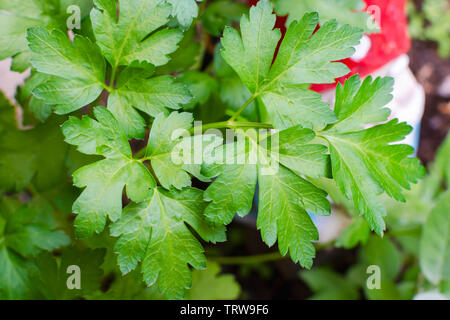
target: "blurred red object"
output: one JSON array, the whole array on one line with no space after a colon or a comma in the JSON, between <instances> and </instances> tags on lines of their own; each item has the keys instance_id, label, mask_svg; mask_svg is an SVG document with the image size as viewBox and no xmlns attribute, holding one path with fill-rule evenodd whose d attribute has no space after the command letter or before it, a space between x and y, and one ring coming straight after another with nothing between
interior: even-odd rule
<instances>
[{"instance_id":1,"label":"blurred red object","mask_svg":"<svg viewBox=\"0 0 450 320\"><path fill-rule=\"evenodd\" d=\"M374 15L375 19L382 29L378 33L367 35L370 39L372 45L364 58L358 61L353 60L350 58L340 61L349 67L351 71L349 74L336 80L335 84L316 84L312 85L312 89L316 91L325 91L334 88L338 82L343 82L348 78L355 74L360 74L361 77L365 77L386 65L403 54L409 51L410 47L410 39L408 31L408 23L406 13L406 4L407 0L365 0L367 11ZM282 33L286 31L285 27L286 17L278 17L276 27L281 29ZM260 0L248 0L249 5L254 5Z\"/></svg>"}]
</instances>

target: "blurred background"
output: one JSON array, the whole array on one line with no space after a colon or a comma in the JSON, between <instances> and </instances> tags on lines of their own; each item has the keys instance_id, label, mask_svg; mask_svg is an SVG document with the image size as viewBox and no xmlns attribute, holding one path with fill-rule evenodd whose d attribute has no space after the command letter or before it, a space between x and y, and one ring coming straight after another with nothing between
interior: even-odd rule
<instances>
[{"instance_id":1,"label":"blurred background","mask_svg":"<svg viewBox=\"0 0 450 320\"><path fill-rule=\"evenodd\" d=\"M386 205L389 209L388 223L389 231L383 239L370 235L366 225L351 214L352 208L345 203L335 203L332 217L316 221L319 225L321 241L317 246L318 254L312 271L303 270L288 259L282 259L263 243L255 226L255 215L236 220L229 228L229 239L227 243L207 247L208 256L232 257L262 255L260 259L213 259L221 265L223 272L234 274L241 288L239 297L253 299L375 299L400 298L404 299L421 298L419 293L445 299L450 293L450 281L435 282L420 271L419 253L422 232L428 216L439 203L439 194L445 191L446 187L442 182L449 166L450 144L442 145L450 129L450 0L365 0L366 10L375 5L373 14L379 14L381 30L367 35L354 56L345 62L353 72L365 76L392 76L396 79L394 99L390 106L395 116L409 123L415 129L407 142L415 147L418 156L430 170L430 176L409 194L412 203L403 206L386 200ZM17 90L30 73L18 73L10 71L11 60L0 61L0 89L14 103ZM367 277L366 267L372 264L382 264L387 273L382 290L374 292L368 291L364 284ZM321 92L332 104L333 86L317 86L312 89ZM287 22L279 10L279 25L283 26ZM432 194L424 192L434 187ZM436 156L441 145L440 158ZM248 1L252 5L258 1Z\"/></svg>"}]
</instances>

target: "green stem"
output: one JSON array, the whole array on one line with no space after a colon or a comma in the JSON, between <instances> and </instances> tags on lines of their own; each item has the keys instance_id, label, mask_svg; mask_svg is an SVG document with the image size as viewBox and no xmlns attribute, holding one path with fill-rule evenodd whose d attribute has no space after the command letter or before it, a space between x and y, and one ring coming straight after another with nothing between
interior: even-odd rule
<instances>
[{"instance_id":1,"label":"green stem","mask_svg":"<svg viewBox=\"0 0 450 320\"><path fill-rule=\"evenodd\" d=\"M229 122L234 122L239 116L253 101L257 96L258 95L253 95L250 98L229 120Z\"/></svg>"},{"instance_id":2,"label":"green stem","mask_svg":"<svg viewBox=\"0 0 450 320\"><path fill-rule=\"evenodd\" d=\"M145 156L147 147L145 147L141 149L134 155L134 158L139 159L144 157Z\"/></svg>"},{"instance_id":3,"label":"green stem","mask_svg":"<svg viewBox=\"0 0 450 320\"><path fill-rule=\"evenodd\" d=\"M207 124L202 126L201 128L202 132L203 132L210 129L215 129L228 128L232 129L241 128L263 128L270 129L274 127L271 124L255 122L234 122L230 120L229 121L219 122ZM197 127L195 127L190 130L191 134L195 132Z\"/></svg>"},{"instance_id":4,"label":"green stem","mask_svg":"<svg viewBox=\"0 0 450 320\"><path fill-rule=\"evenodd\" d=\"M110 89L114 89L114 84L117 72L117 66L116 66L112 68L112 72L110 81L109 86Z\"/></svg>"},{"instance_id":5,"label":"green stem","mask_svg":"<svg viewBox=\"0 0 450 320\"><path fill-rule=\"evenodd\" d=\"M201 131L203 132L210 129L215 129L228 128L232 129L241 128L253 128L272 129L273 127L271 124L254 122L237 122L226 121L222 122L211 123L201 126ZM134 158L143 161L149 160L148 158L144 158L146 151L146 146L135 153ZM190 129L191 134L195 133L198 127L195 127Z\"/></svg>"},{"instance_id":6,"label":"green stem","mask_svg":"<svg viewBox=\"0 0 450 320\"><path fill-rule=\"evenodd\" d=\"M234 116L235 113L236 112L230 109L228 109L225 111L225 115L230 117ZM241 115L239 116L238 116L236 120L242 122L249 122L249 120L243 116Z\"/></svg>"},{"instance_id":7,"label":"green stem","mask_svg":"<svg viewBox=\"0 0 450 320\"><path fill-rule=\"evenodd\" d=\"M279 260L287 258L283 256L278 252L273 252L271 253L263 254L259 255L247 256L225 257L208 257L208 260L213 261L222 265L234 265L255 264Z\"/></svg>"}]
</instances>

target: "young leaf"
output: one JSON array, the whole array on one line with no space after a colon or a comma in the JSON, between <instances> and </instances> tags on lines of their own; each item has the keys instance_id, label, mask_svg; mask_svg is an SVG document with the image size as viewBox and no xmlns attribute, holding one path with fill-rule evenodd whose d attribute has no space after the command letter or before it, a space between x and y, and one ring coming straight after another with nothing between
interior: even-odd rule
<instances>
[{"instance_id":1,"label":"young leaf","mask_svg":"<svg viewBox=\"0 0 450 320\"><path fill-rule=\"evenodd\" d=\"M360 127L373 121L385 121L390 113L380 108L391 99L390 90L392 83L390 79L376 79L372 84L372 80L369 76L361 86L358 76L354 76L345 84L344 89L338 85L336 97L336 113L338 117L338 122L330 126L321 134L329 143L331 157L333 176L341 190L349 199L353 199L355 207L368 221L371 229L381 235L386 227L383 218L385 214L385 209L377 196L384 192L398 201L405 201L402 189L410 189L410 183L415 183L425 174L425 170L421 165L418 159L409 156L414 152L413 147L394 143L403 140L413 129L405 123L399 123L395 120L361 131Z\"/></svg>"},{"instance_id":2,"label":"young leaf","mask_svg":"<svg viewBox=\"0 0 450 320\"><path fill-rule=\"evenodd\" d=\"M81 36L75 36L73 44L69 39L68 36L61 31L57 30L50 32L44 28L41 27L29 29L27 37L30 49L33 53L32 64L35 69L42 73L48 74L53 76L50 80L36 87L33 92L35 96L46 101L46 103L56 105L55 110L57 114L66 114L76 110L88 104L96 99L103 90L104 86L106 64L97 46L88 39Z\"/></svg>"},{"instance_id":3,"label":"young leaf","mask_svg":"<svg viewBox=\"0 0 450 320\"><path fill-rule=\"evenodd\" d=\"M123 273L127 273L136 268L138 262L142 261L142 271L145 282L149 285L156 284L159 291L163 292L168 299L178 299L184 297L184 291L191 286L191 273L189 265L197 269L205 268L206 262L201 245L185 225L189 225L206 241L216 242L225 240L225 228L221 226L215 226L204 221L203 214L204 205L202 191L191 188L187 188L180 191L167 191L159 187L150 191L148 200L137 204L131 204L125 208L122 218L112 225L111 232L112 236L120 237L116 245L116 249L119 255L118 262Z\"/></svg>"},{"instance_id":4,"label":"young leaf","mask_svg":"<svg viewBox=\"0 0 450 320\"><path fill-rule=\"evenodd\" d=\"M77 234L81 237L87 237L103 231L108 215L113 222L120 218L122 210L122 193L125 186L127 187L127 194L130 199L137 202L145 199L150 189L156 186L155 180L145 166L137 160L133 160L131 149L125 134L117 121L107 109L98 106L94 111L97 121L85 116L81 120L72 116L63 126L62 129L68 143L77 146L79 151L86 154L92 154L103 155L105 159L83 167L74 173L74 184L79 188L87 187L73 205L73 211L78 215L75 221Z\"/></svg>"}]
</instances>

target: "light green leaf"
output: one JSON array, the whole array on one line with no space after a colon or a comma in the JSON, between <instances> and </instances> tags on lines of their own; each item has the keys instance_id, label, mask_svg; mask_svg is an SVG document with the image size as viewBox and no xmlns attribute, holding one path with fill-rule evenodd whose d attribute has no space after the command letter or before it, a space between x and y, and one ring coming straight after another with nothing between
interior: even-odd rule
<instances>
[{"instance_id":1,"label":"light green leaf","mask_svg":"<svg viewBox=\"0 0 450 320\"><path fill-rule=\"evenodd\" d=\"M187 293L186 300L233 300L238 298L241 290L239 285L232 274L220 274L221 269L219 264L209 261L208 260L206 270L194 270L192 274L192 287Z\"/></svg>"},{"instance_id":2,"label":"light green leaf","mask_svg":"<svg viewBox=\"0 0 450 320\"><path fill-rule=\"evenodd\" d=\"M383 217L387 213L378 196L384 192L398 201L405 201L403 189L410 190L410 183L417 183L418 179L424 176L425 172L418 159L409 156L414 153L414 149L408 145L392 144L401 141L411 132L412 128L405 123L398 123L397 119L365 130L354 131L359 129L354 119L358 119L359 123L369 123L375 119L379 121L386 120L387 114L383 109L378 113L374 112L391 99L390 92L383 83L390 83L390 81L376 80L370 85L372 81L370 77L360 86L356 75L344 84L350 88L338 89L336 102L337 108L338 121L320 135L327 140L330 148L333 176L342 192L348 199L352 199L355 207L362 216L368 221L370 228L381 235L386 227Z\"/></svg>"},{"instance_id":3,"label":"light green leaf","mask_svg":"<svg viewBox=\"0 0 450 320\"><path fill-rule=\"evenodd\" d=\"M348 227L341 232L340 236L336 240L336 247L342 247L346 249L352 249L360 243L365 244L369 238L370 234L370 229L367 223L367 221L360 217L356 217Z\"/></svg>"},{"instance_id":4,"label":"light green leaf","mask_svg":"<svg viewBox=\"0 0 450 320\"><path fill-rule=\"evenodd\" d=\"M183 29L188 29L192 23L193 19L198 16L198 8L196 0L165 0L172 5L172 11L171 15L176 18L179 23ZM197 0L198 3L204 0Z\"/></svg>"},{"instance_id":5,"label":"light green leaf","mask_svg":"<svg viewBox=\"0 0 450 320\"><path fill-rule=\"evenodd\" d=\"M33 92L38 98L44 100L48 103L56 105L55 109L57 114L65 114L76 110L94 101L104 89L105 71L106 67L104 59L97 46L88 39L81 36L75 36L73 44L69 39L67 35L57 29L50 32L41 27L29 29L27 37L31 51L33 52L32 64L35 69L42 73L48 74L53 76L50 81L45 82L35 88Z\"/></svg>"},{"instance_id":6,"label":"light green leaf","mask_svg":"<svg viewBox=\"0 0 450 320\"><path fill-rule=\"evenodd\" d=\"M387 238L382 238L374 235L369 238L367 243L359 253L361 262L363 263L366 268L372 265L378 266L380 268L381 278L384 281L394 281L401 269L402 263L400 252L392 242Z\"/></svg>"}]
</instances>

